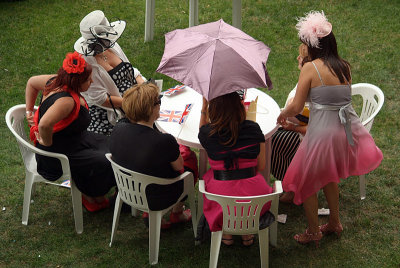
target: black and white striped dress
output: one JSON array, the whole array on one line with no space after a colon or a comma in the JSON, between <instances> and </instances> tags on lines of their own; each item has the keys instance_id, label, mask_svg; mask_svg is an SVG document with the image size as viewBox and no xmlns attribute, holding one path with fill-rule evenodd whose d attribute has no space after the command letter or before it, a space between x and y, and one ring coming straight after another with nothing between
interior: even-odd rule
<instances>
[{"instance_id":1,"label":"black and white striped dress","mask_svg":"<svg viewBox=\"0 0 400 268\"><path fill-rule=\"evenodd\" d=\"M284 128L280 128L272 135L272 143L271 166L271 172L276 179L282 180L301 142L301 134L297 132L283 129Z\"/></svg>"}]
</instances>

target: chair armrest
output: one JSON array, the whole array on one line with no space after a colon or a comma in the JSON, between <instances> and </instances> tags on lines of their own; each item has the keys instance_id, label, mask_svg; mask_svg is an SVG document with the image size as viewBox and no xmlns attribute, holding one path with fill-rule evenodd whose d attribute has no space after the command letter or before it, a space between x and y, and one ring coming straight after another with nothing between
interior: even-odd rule
<instances>
[{"instance_id":1,"label":"chair armrest","mask_svg":"<svg viewBox=\"0 0 400 268\"><path fill-rule=\"evenodd\" d=\"M282 186L282 182L278 180L276 180L274 184L274 193L282 193L283 191Z\"/></svg>"},{"instance_id":2,"label":"chair armrest","mask_svg":"<svg viewBox=\"0 0 400 268\"><path fill-rule=\"evenodd\" d=\"M205 191L204 180L199 180L198 189L199 187L199 192L203 193L203 194L207 193Z\"/></svg>"}]
</instances>

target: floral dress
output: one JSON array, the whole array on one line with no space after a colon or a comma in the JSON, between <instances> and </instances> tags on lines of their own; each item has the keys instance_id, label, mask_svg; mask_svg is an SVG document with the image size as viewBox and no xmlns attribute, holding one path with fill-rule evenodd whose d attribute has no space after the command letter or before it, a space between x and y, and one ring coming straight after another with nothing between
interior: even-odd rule
<instances>
[{"instance_id":1,"label":"floral dress","mask_svg":"<svg viewBox=\"0 0 400 268\"><path fill-rule=\"evenodd\" d=\"M138 84L134 76L134 69L130 62L122 62L111 70L108 73L114 82L122 96L124 92L136 84ZM91 121L88 130L97 133L103 134L109 136L114 126L108 121L107 114L107 110L95 105L89 106L89 112L91 117Z\"/></svg>"}]
</instances>

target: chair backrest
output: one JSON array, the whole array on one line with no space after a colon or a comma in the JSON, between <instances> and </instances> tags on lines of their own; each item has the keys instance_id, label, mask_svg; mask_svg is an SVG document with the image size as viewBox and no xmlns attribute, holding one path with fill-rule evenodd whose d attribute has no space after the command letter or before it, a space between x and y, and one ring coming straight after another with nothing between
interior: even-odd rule
<instances>
[{"instance_id":1,"label":"chair backrest","mask_svg":"<svg viewBox=\"0 0 400 268\"><path fill-rule=\"evenodd\" d=\"M267 202L271 201L274 203L279 201L279 195L282 191L281 182L277 180L275 183L274 192L270 194L257 196L248 196L244 197L232 196L227 196L209 193L205 191L204 180L199 180L199 191L205 194L207 199L215 201L222 207L223 213L223 226L222 228L223 232L233 234L237 233L242 234L248 234L257 233L259 229L259 220L261 211L263 207ZM275 204L271 204L272 207Z\"/></svg>"},{"instance_id":2,"label":"chair backrest","mask_svg":"<svg viewBox=\"0 0 400 268\"><path fill-rule=\"evenodd\" d=\"M384 95L380 88L374 85L367 83L352 84L352 95L362 95L363 103L361 113L359 117L362 123L369 132L372 127L374 118L378 113L382 107L384 102Z\"/></svg>"},{"instance_id":3,"label":"chair backrest","mask_svg":"<svg viewBox=\"0 0 400 268\"><path fill-rule=\"evenodd\" d=\"M53 157L59 159L61 163L63 172L62 178L71 178L68 158L62 154L48 152L37 148L30 143L29 139L26 134L24 121L25 117L25 104L21 104L12 107L8 110L5 117L7 126L16 139L23 159L24 164L26 169L31 172L35 172L36 168L36 163L34 155L36 153L44 156ZM35 107L36 112L37 107ZM34 161L34 163L31 162Z\"/></svg>"},{"instance_id":4,"label":"chair backrest","mask_svg":"<svg viewBox=\"0 0 400 268\"><path fill-rule=\"evenodd\" d=\"M148 203L147 198L145 193L147 185L152 184L166 185L171 184L181 179L184 174L174 179L167 179L155 177L133 171L123 167L113 161L111 153L107 153L106 157L111 163L114 173L118 189L122 200L129 205L136 208L140 210L148 210Z\"/></svg>"}]
</instances>

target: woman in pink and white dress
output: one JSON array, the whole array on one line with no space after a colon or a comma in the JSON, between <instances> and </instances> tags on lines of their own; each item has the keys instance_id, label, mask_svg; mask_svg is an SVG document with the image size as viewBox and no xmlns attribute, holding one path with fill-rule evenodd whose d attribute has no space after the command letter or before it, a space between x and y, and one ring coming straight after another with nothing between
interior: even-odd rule
<instances>
[{"instance_id":1,"label":"woman in pink and white dress","mask_svg":"<svg viewBox=\"0 0 400 268\"><path fill-rule=\"evenodd\" d=\"M285 175L283 182L283 189L287 192L294 192L293 202L298 205L303 204L308 222L308 227L304 233L295 235L295 240L302 244L313 242L317 245L323 234L336 233L339 237L343 229L339 216L339 193L338 184L340 180L351 176L365 174L377 168L383 157L381 152L368 132L362 125L351 104L351 78L350 65L338 55L336 42L331 25L326 18L323 12L310 12L305 17L301 18L296 26L301 41L308 46L308 52L311 62L305 63L301 71L295 96L293 102L286 107L278 117L277 122L282 125L286 124L286 119L299 113L303 108L306 101L310 102L310 115L307 132ZM323 189L330 211L328 224L318 226L318 205L317 192Z\"/></svg>"}]
</instances>

